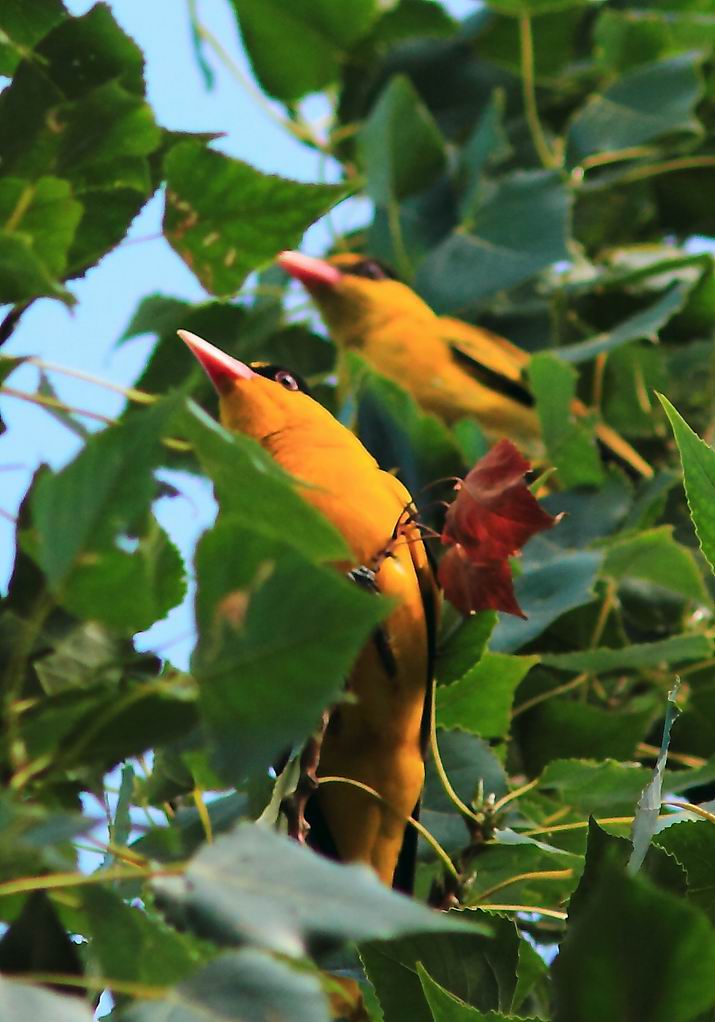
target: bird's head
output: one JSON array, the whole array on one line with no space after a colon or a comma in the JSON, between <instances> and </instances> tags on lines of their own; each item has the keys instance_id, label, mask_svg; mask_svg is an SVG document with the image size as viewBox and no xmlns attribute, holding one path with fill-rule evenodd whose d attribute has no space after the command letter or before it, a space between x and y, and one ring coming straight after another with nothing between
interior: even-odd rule
<instances>
[{"instance_id":1,"label":"bird's head","mask_svg":"<svg viewBox=\"0 0 715 1022\"><path fill-rule=\"evenodd\" d=\"M353 347L361 347L371 330L382 328L394 318L414 323L415 319L433 319L434 313L411 288L399 281L391 270L378 261L355 254L341 253L322 260L291 251L284 251L278 256L278 264L289 274L300 281L309 292L318 306L329 330L338 343Z\"/></svg>"},{"instance_id":2,"label":"bird's head","mask_svg":"<svg viewBox=\"0 0 715 1022\"><path fill-rule=\"evenodd\" d=\"M178 334L194 355L208 376L219 395L220 421L228 429L248 435L270 450L274 450L289 433L296 440L302 433L308 441L313 436L343 428L332 415L310 396L304 383L299 376L283 368L265 363L244 364L188 330L179 330Z\"/></svg>"}]
</instances>

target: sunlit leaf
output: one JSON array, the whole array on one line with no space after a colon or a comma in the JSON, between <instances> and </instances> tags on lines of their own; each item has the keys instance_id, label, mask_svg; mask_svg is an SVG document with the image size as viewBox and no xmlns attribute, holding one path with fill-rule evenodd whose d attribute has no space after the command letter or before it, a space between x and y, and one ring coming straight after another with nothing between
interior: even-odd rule
<instances>
[{"instance_id":1,"label":"sunlit leaf","mask_svg":"<svg viewBox=\"0 0 715 1022\"><path fill-rule=\"evenodd\" d=\"M495 653L485 653L479 662L459 680L447 686L440 686L437 690L436 702L437 722L440 727L464 730L485 738L497 738L506 734L509 727L511 705L516 688L534 663L538 661L538 657L513 657Z\"/></svg>"},{"instance_id":2,"label":"sunlit leaf","mask_svg":"<svg viewBox=\"0 0 715 1022\"><path fill-rule=\"evenodd\" d=\"M308 226L347 194L345 187L333 185L306 184L261 172L245 163L208 149L198 142L182 142L171 149L166 160L167 191L164 230L167 239L210 293L226 297L237 292L249 271L264 267L281 249L295 247Z\"/></svg>"},{"instance_id":3,"label":"sunlit leaf","mask_svg":"<svg viewBox=\"0 0 715 1022\"><path fill-rule=\"evenodd\" d=\"M202 538L197 555L199 641L192 667L199 681L202 711L213 746L216 765L231 781L269 765L285 748L304 738L315 726L324 707L339 700L354 659L376 625L390 609L387 601L363 592L329 568L317 568L287 544L228 516Z\"/></svg>"}]
</instances>

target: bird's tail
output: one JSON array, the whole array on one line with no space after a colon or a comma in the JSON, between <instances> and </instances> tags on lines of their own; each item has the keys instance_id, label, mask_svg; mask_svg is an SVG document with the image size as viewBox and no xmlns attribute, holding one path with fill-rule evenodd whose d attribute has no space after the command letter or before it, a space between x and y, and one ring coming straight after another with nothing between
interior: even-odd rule
<instances>
[{"instance_id":1,"label":"bird's tail","mask_svg":"<svg viewBox=\"0 0 715 1022\"><path fill-rule=\"evenodd\" d=\"M612 428L603 423L599 423L596 428L596 436L601 444L620 461L630 468L638 475L645 478L652 478L654 474L653 469L631 445Z\"/></svg>"}]
</instances>

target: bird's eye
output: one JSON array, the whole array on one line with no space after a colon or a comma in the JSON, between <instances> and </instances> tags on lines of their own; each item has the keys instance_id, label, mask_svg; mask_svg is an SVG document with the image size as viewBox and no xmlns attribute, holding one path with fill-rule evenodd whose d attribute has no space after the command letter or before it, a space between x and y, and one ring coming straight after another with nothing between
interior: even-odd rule
<instances>
[{"instance_id":1,"label":"bird's eye","mask_svg":"<svg viewBox=\"0 0 715 1022\"><path fill-rule=\"evenodd\" d=\"M287 389L293 391L298 391L300 388L298 382L292 374L285 370L278 370L275 375L275 381L277 382Z\"/></svg>"},{"instance_id":2,"label":"bird's eye","mask_svg":"<svg viewBox=\"0 0 715 1022\"><path fill-rule=\"evenodd\" d=\"M390 269L376 260L366 259L354 264L347 269L342 271L351 275L373 280L397 279L396 274Z\"/></svg>"}]
</instances>

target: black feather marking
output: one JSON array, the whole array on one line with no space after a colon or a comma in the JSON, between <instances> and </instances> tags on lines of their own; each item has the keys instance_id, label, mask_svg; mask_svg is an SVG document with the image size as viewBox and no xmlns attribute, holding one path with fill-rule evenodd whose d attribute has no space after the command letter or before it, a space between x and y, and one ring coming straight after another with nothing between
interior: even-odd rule
<instances>
[{"instance_id":1,"label":"black feather marking","mask_svg":"<svg viewBox=\"0 0 715 1022\"><path fill-rule=\"evenodd\" d=\"M491 390L513 400L526 407L534 407L534 399L525 385L510 379L481 363L466 353L455 344L450 344L451 351L456 360L460 363L480 382Z\"/></svg>"}]
</instances>

